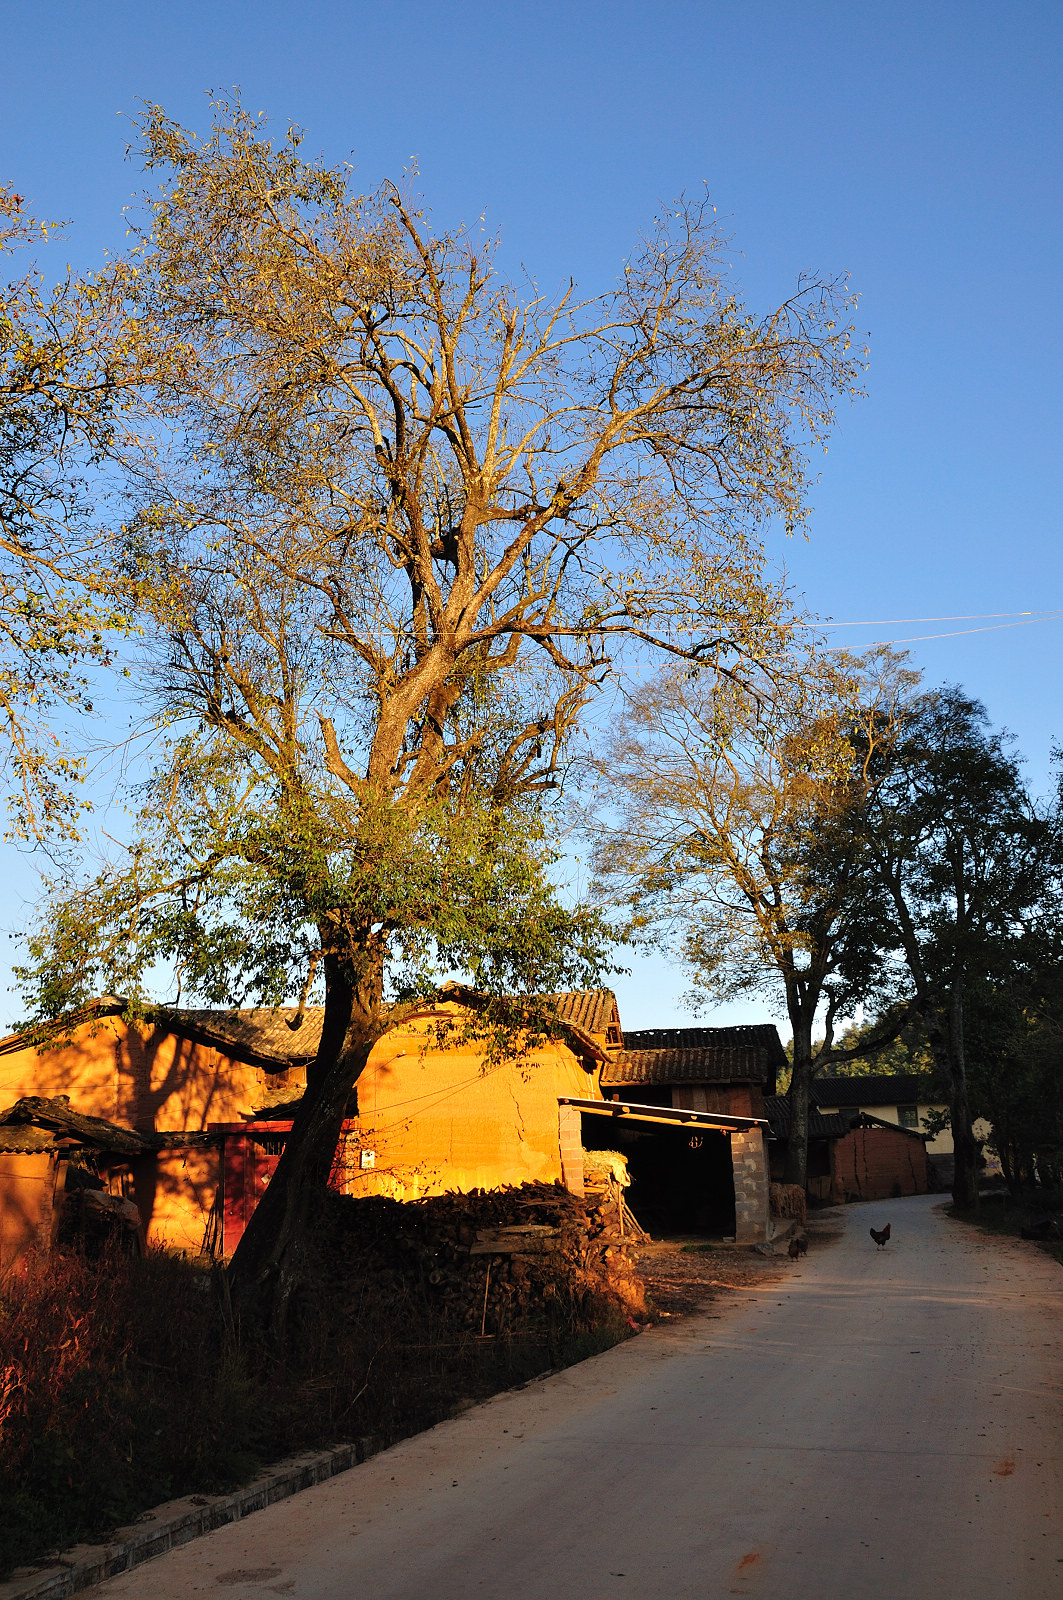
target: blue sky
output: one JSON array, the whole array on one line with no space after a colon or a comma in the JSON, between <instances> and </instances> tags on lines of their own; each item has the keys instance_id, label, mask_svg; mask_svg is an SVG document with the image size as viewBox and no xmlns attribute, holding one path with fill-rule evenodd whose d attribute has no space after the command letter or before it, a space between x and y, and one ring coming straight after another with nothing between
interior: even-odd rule
<instances>
[{"instance_id":1,"label":"blue sky","mask_svg":"<svg viewBox=\"0 0 1063 1600\"><path fill-rule=\"evenodd\" d=\"M138 99L154 100L195 129L207 124L207 94L240 85L248 106L307 129L305 149L351 161L366 188L417 163L420 188L442 226L480 218L501 230L506 261L526 265L546 288L574 276L589 293L606 288L658 204L705 184L733 239L735 272L751 305L763 309L788 294L798 272L851 274L871 352L866 398L842 413L815 492L811 537L776 550L812 609L839 622L878 624L838 631L846 644L947 633L909 646L931 681L960 681L1017 735L1034 786L1047 785L1049 746L1063 734L1059 692L1063 623L988 615L1063 610L1058 479L1060 475L1063 6L1053 3L764 0L688 3L388 4L214 0L209 4L4 3L0 170L42 215L71 219L61 251L81 268L124 242L122 211L140 184L124 153ZM617 983L628 1027L680 1022L681 973L651 962ZM9 858L0 921L16 931L35 892L32 862ZM720 1020L764 1015L758 1007L720 1012ZM910 625L891 619L970 618Z\"/></svg>"}]
</instances>

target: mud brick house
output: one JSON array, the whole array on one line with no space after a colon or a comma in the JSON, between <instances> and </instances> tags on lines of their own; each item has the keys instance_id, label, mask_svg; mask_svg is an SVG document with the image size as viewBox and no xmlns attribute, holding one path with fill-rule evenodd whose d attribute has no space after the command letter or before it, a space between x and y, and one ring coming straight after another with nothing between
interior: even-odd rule
<instances>
[{"instance_id":1,"label":"mud brick house","mask_svg":"<svg viewBox=\"0 0 1063 1600\"><path fill-rule=\"evenodd\" d=\"M788 1063L775 1026L661 1029L626 1033L622 1049L603 1066L600 1078L602 1094L614 1102L668 1107L675 1113L748 1119L748 1124L719 1129L678 1126L666 1138L633 1124L623 1144L633 1180L630 1202L635 1214L652 1231L702 1230L745 1242L764 1241L770 1230L767 1206L767 1160L764 1138L764 1096L774 1092L776 1073Z\"/></svg>"},{"instance_id":2,"label":"mud brick house","mask_svg":"<svg viewBox=\"0 0 1063 1600\"><path fill-rule=\"evenodd\" d=\"M911 1131L923 1133L927 1116L947 1111L947 1098L939 1094L924 1074L881 1074L875 1075L818 1079L812 1087L816 1102L824 1111L858 1112ZM929 1168L939 1188L948 1188L953 1181L954 1148L951 1130L946 1128L925 1141ZM974 1126L975 1137L983 1144L991 1135L991 1125L984 1119L976 1119ZM986 1157L986 1172L1000 1173L999 1159L994 1155Z\"/></svg>"},{"instance_id":3,"label":"mud brick house","mask_svg":"<svg viewBox=\"0 0 1063 1600\"><path fill-rule=\"evenodd\" d=\"M876 1117L851 1106L832 1111L812 1105L809 1111L809 1134L807 1192L811 1198L838 1203L849 1201L881 1199L927 1192L929 1185L925 1136L918 1131ZM765 1098L765 1111L770 1125L769 1160L772 1181L783 1181L790 1128L790 1107L786 1096Z\"/></svg>"},{"instance_id":4,"label":"mud brick house","mask_svg":"<svg viewBox=\"0 0 1063 1600\"><path fill-rule=\"evenodd\" d=\"M766 1238L769 1227L762 1096L782 1052L774 1029L684 1030L730 1036L716 1051L697 1046L700 1077L675 1071L675 1085L636 1068L655 1049L625 1046L614 994L603 990L553 997L565 1033L516 1061L488 1064L476 1043L461 1038L459 1005L450 1001L428 1007L380 1039L362 1076L336 1155L333 1182L343 1193L413 1199L442 1192L546 1180L583 1192L583 1149L631 1148L637 1187L632 1205L645 1204L649 1227L730 1233L746 1243ZM103 999L68 1021L63 1036L46 1048L17 1035L0 1042L0 1104L27 1095L66 1095L75 1111L137 1134L143 1143L123 1175L123 1190L138 1206L147 1238L184 1250L231 1253L278 1161L319 1040L322 1014L310 1008L298 1029L294 1010L228 1012L154 1008L139 1016L117 999Z\"/></svg>"}]
</instances>

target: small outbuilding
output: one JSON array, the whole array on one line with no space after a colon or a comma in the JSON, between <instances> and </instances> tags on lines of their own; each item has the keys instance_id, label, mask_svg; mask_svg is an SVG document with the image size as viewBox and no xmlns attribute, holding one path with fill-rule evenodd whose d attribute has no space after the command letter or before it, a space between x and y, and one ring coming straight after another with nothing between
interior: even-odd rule
<instances>
[{"instance_id":1,"label":"small outbuilding","mask_svg":"<svg viewBox=\"0 0 1063 1600\"><path fill-rule=\"evenodd\" d=\"M927 1074L870 1074L865 1076L823 1077L814 1081L813 1095L817 1105L826 1112L858 1113L924 1136L929 1175L938 1189L947 1189L953 1181L954 1147L951 1130L947 1127L928 1134L927 1119L938 1119L948 1110L947 1101ZM992 1135L991 1125L984 1119L976 1119L974 1126L975 1136L983 1146ZM986 1172L999 1173L999 1158L991 1156L986 1159Z\"/></svg>"},{"instance_id":2,"label":"small outbuilding","mask_svg":"<svg viewBox=\"0 0 1063 1600\"><path fill-rule=\"evenodd\" d=\"M807 1191L809 1198L837 1203L905 1196L929 1191L925 1135L852 1108L831 1111L812 1105L809 1109ZM772 1096L765 1099L765 1109L771 1129L770 1168L773 1182L783 1182L790 1134L790 1105L787 1096Z\"/></svg>"},{"instance_id":3,"label":"small outbuilding","mask_svg":"<svg viewBox=\"0 0 1063 1600\"><path fill-rule=\"evenodd\" d=\"M676 1120L668 1133L632 1123L619 1147L628 1155L632 1184L629 1199L633 1212L650 1232L699 1232L747 1243L763 1242L770 1236L764 1095L773 1091L777 1072L787 1061L776 1027L769 1024L726 1028L674 1028L626 1032L622 1048L603 1065L600 1077L603 1098L620 1104L666 1107ZM704 1126L684 1126L679 1119L683 1113L705 1119Z\"/></svg>"},{"instance_id":4,"label":"small outbuilding","mask_svg":"<svg viewBox=\"0 0 1063 1600\"><path fill-rule=\"evenodd\" d=\"M141 1212L134 1200L137 1168L156 1160L160 1152L186 1151L198 1145L216 1142L210 1134L140 1134L103 1119L73 1111L68 1097L24 1097L0 1113L0 1273L32 1250L46 1249L58 1241L90 1246L113 1236L141 1248L145 1233Z\"/></svg>"}]
</instances>

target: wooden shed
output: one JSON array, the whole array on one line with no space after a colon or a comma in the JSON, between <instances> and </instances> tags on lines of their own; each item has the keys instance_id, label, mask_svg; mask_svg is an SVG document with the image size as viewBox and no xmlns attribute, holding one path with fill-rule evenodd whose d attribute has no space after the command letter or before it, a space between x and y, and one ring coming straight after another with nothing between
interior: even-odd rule
<instances>
[{"instance_id":1,"label":"wooden shed","mask_svg":"<svg viewBox=\"0 0 1063 1600\"><path fill-rule=\"evenodd\" d=\"M787 1061L776 1027L767 1024L725 1028L695 1027L624 1032L623 1047L603 1065L600 1078L603 1096L612 1101L669 1107L674 1111L737 1119L730 1128L674 1131L669 1135L629 1132L632 1210L653 1231L691 1231L751 1243L765 1241L770 1231L767 1158L762 1127L765 1094L773 1091L777 1072Z\"/></svg>"}]
</instances>

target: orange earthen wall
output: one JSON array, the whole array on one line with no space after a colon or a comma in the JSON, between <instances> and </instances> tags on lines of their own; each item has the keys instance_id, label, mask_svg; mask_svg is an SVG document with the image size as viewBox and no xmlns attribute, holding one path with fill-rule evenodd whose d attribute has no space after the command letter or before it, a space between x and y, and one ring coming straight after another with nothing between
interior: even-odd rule
<instances>
[{"instance_id":1,"label":"orange earthen wall","mask_svg":"<svg viewBox=\"0 0 1063 1600\"><path fill-rule=\"evenodd\" d=\"M238 1061L206 1044L185 1039L150 1023L129 1023L119 1015L81 1024L67 1042L39 1051L33 1046L0 1055L0 1107L26 1096L69 1096L73 1109L143 1131L200 1131L211 1123L237 1120L272 1099L297 1096L305 1084L305 1074L283 1070L272 1072Z\"/></svg>"},{"instance_id":2,"label":"orange earthen wall","mask_svg":"<svg viewBox=\"0 0 1063 1600\"><path fill-rule=\"evenodd\" d=\"M375 1049L358 1084L358 1131L361 1147L375 1152L373 1170L351 1170L347 1191L353 1194L384 1194L397 1198L415 1198L447 1191L562 1179L558 1097L600 1098L596 1073L587 1073L565 1047L547 1047L525 1060L483 1070L480 1058L468 1047L425 1049L426 1032L414 1026L387 1035Z\"/></svg>"},{"instance_id":3,"label":"orange earthen wall","mask_svg":"<svg viewBox=\"0 0 1063 1600\"><path fill-rule=\"evenodd\" d=\"M843 1191L846 1199L874 1200L893 1197L898 1187L902 1195L926 1193L928 1188L926 1150L921 1140L886 1128L855 1128L842 1138L832 1141L832 1186Z\"/></svg>"},{"instance_id":4,"label":"orange earthen wall","mask_svg":"<svg viewBox=\"0 0 1063 1600\"><path fill-rule=\"evenodd\" d=\"M564 1046L547 1047L528 1059L483 1071L476 1050L458 1045L425 1051L426 1029L415 1024L380 1040L358 1085L357 1147L348 1152L346 1191L359 1195L379 1193L399 1198L562 1178L558 1097L600 1097L596 1072L588 1073ZM116 1016L80 1025L72 1040L41 1054L31 1047L0 1056L0 1106L26 1095L68 1095L74 1109L143 1131L201 1131L214 1124L236 1122L271 1101L296 1097L306 1084L303 1072L270 1073L149 1023L131 1024ZM220 1150L198 1149L142 1158L134 1165L133 1192L149 1241L192 1252L200 1250L219 1182ZM361 1170L359 1149L374 1150L375 1168Z\"/></svg>"},{"instance_id":5,"label":"orange earthen wall","mask_svg":"<svg viewBox=\"0 0 1063 1600\"><path fill-rule=\"evenodd\" d=\"M0 1105L7 1105L24 1096L68 1096L74 1110L146 1132L204 1131L212 1122L234 1122L273 1099L296 1097L305 1085L305 1074L293 1071L272 1072L238 1061L207 1044L182 1038L163 1027L112 1016L81 1024L69 1040L42 1052L30 1046L0 1056ZM219 1151L211 1149L169 1152L139 1160L134 1167L133 1197L140 1210L148 1240L184 1250L199 1251L218 1183ZM16 1212L23 1204L9 1179L0 1178L0 1204Z\"/></svg>"},{"instance_id":6,"label":"orange earthen wall","mask_svg":"<svg viewBox=\"0 0 1063 1600\"><path fill-rule=\"evenodd\" d=\"M50 1236L57 1168L55 1159L48 1153L32 1154L0 1153L0 1274L12 1265L19 1257L35 1247L47 1248Z\"/></svg>"}]
</instances>

